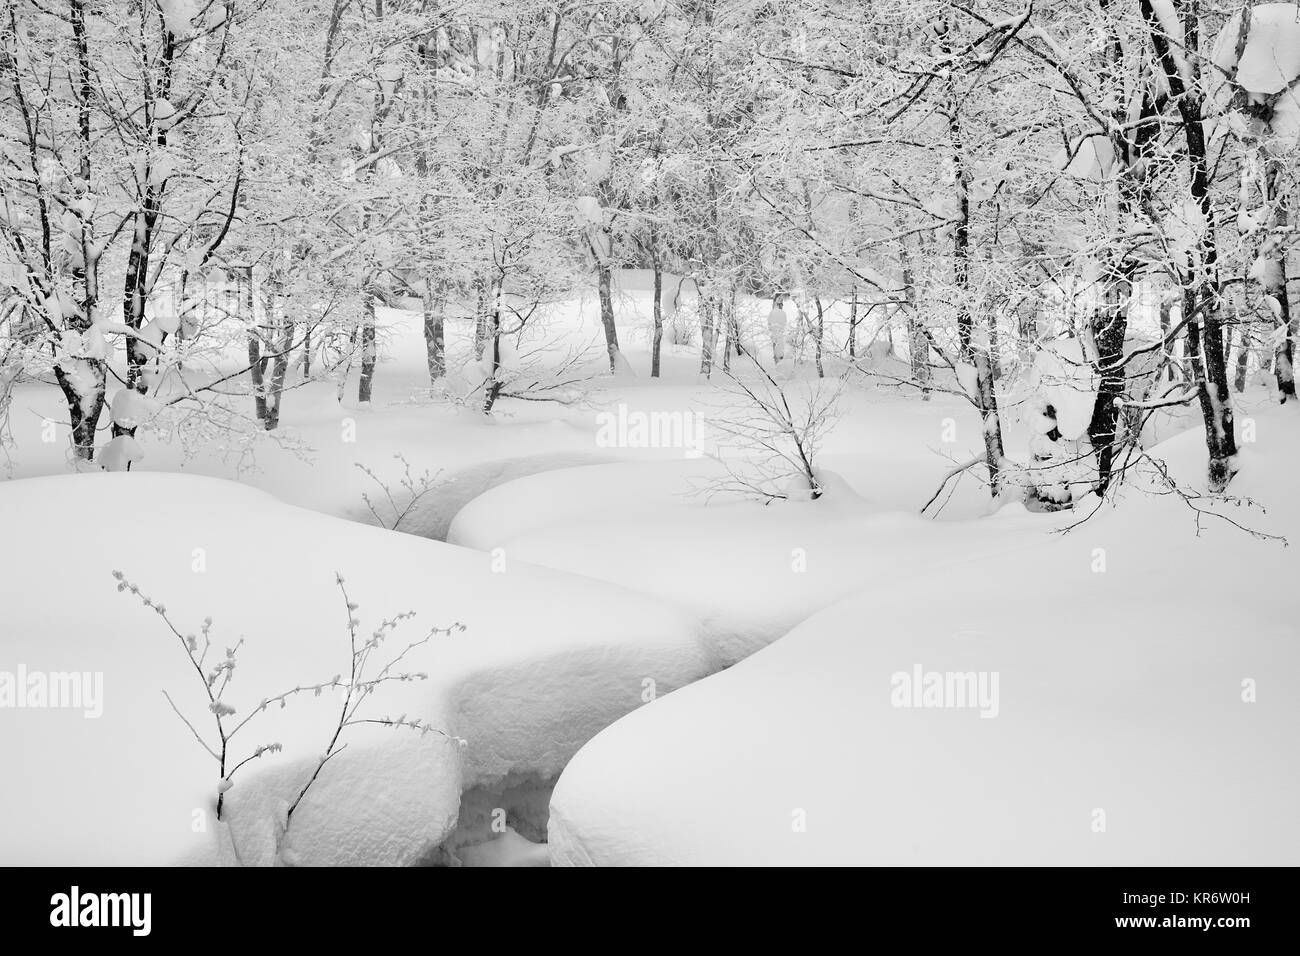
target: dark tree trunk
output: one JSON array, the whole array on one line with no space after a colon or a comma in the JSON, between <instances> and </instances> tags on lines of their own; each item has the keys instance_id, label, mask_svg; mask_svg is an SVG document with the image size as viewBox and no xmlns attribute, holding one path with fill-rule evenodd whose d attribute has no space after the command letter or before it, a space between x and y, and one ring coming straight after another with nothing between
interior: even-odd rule
<instances>
[{"instance_id":1,"label":"dark tree trunk","mask_svg":"<svg viewBox=\"0 0 1300 956\"><path fill-rule=\"evenodd\" d=\"M61 367L56 366L54 372L69 409L71 432L71 445L75 458L85 461L92 461L94 457L97 427L105 406L106 374L106 363L86 361L86 365L92 369L96 380L96 387L88 404L84 400Z\"/></svg>"},{"instance_id":2,"label":"dark tree trunk","mask_svg":"<svg viewBox=\"0 0 1300 956\"><path fill-rule=\"evenodd\" d=\"M285 314L280 315L281 330L280 339L272 365L272 372L267 407L265 426L268 431L273 430L279 425L280 409L293 341L293 324Z\"/></svg>"},{"instance_id":3,"label":"dark tree trunk","mask_svg":"<svg viewBox=\"0 0 1300 956\"><path fill-rule=\"evenodd\" d=\"M136 206L131 214L132 242L128 255L123 291L123 318L126 325L136 334L143 328L155 232L162 209L162 199L167 180L155 179L153 166L146 155L142 173L137 180ZM164 150L168 144L167 127L156 122L155 103L171 95L172 65L176 49L176 38L169 30L165 30L157 61L150 62L147 57L142 64L146 108L144 115L154 146ZM149 351L135 334L126 336L127 368L126 386L144 394L147 390L144 370L149 358ZM135 427L121 427L114 423L112 433L134 435ZM140 13L142 27L149 10L142 5Z\"/></svg>"},{"instance_id":4,"label":"dark tree trunk","mask_svg":"<svg viewBox=\"0 0 1300 956\"><path fill-rule=\"evenodd\" d=\"M1247 330L1244 326L1240 330L1238 340L1239 344L1236 361L1236 372L1234 382L1235 391L1240 394L1244 392L1247 384L1250 349L1250 340Z\"/></svg>"},{"instance_id":5,"label":"dark tree trunk","mask_svg":"<svg viewBox=\"0 0 1300 956\"><path fill-rule=\"evenodd\" d=\"M851 363L856 359L856 328L858 321L858 298L856 288L851 289L849 316L848 343L848 356Z\"/></svg>"},{"instance_id":6,"label":"dark tree trunk","mask_svg":"<svg viewBox=\"0 0 1300 956\"><path fill-rule=\"evenodd\" d=\"M661 345L663 332L662 295L663 276L661 263L656 255L653 264L653 333L651 363L651 377L660 377Z\"/></svg>"},{"instance_id":7,"label":"dark tree trunk","mask_svg":"<svg viewBox=\"0 0 1300 956\"><path fill-rule=\"evenodd\" d=\"M819 379L824 377L823 355L824 337L824 309L819 296L814 296L814 302L817 314L817 323L815 333L815 365Z\"/></svg>"},{"instance_id":8,"label":"dark tree trunk","mask_svg":"<svg viewBox=\"0 0 1300 956\"><path fill-rule=\"evenodd\" d=\"M1098 494L1104 493L1109 485L1115 456L1119 405L1124 393L1126 377L1122 362L1127 331L1127 315L1130 284L1122 277L1114 277L1110 283L1109 294L1110 302L1104 306L1103 320L1098 322L1093 334L1097 350L1098 390L1087 432L1097 458L1098 468Z\"/></svg>"},{"instance_id":9,"label":"dark tree trunk","mask_svg":"<svg viewBox=\"0 0 1300 956\"><path fill-rule=\"evenodd\" d=\"M1192 83L1189 89L1151 0L1139 0L1153 44L1165 74L1172 100L1178 106L1190 170L1190 196L1198 207L1204 224L1197 248L1198 265L1183 280L1183 315L1187 317L1186 336L1189 364L1197 380L1208 454L1207 480L1210 492L1224 492L1236 469L1236 447L1233 410L1227 374L1222 307L1217 270L1217 227L1210 189L1210 176L1203 117L1203 97L1199 88L1199 60L1188 56L1188 67L1192 72ZM1197 7L1181 7L1186 49L1195 50L1199 48L1199 17Z\"/></svg>"},{"instance_id":10,"label":"dark tree trunk","mask_svg":"<svg viewBox=\"0 0 1300 956\"><path fill-rule=\"evenodd\" d=\"M499 375L501 364L500 341L500 310L494 309L491 315L489 328L492 354L492 358L490 370L484 389L484 414L490 414L501 393L502 385Z\"/></svg>"},{"instance_id":11,"label":"dark tree trunk","mask_svg":"<svg viewBox=\"0 0 1300 956\"><path fill-rule=\"evenodd\" d=\"M1110 485L1119 440L1120 412L1127 382L1124 358L1133 283L1139 263L1132 255L1121 254L1107 263L1108 274L1102 304L1093 317L1091 333L1096 352L1095 368L1098 376L1098 390L1087 432L1097 458L1098 472L1097 494L1104 494ZM1115 188L1116 233L1122 235L1129 229L1131 219L1148 201L1147 160L1150 146L1159 127L1156 105L1148 95L1143 97L1140 117L1148 122L1125 125L1122 109L1117 117L1111 146L1127 174L1117 177ZM1119 34L1112 32L1107 45L1108 66L1117 73L1123 68L1124 52Z\"/></svg>"},{"instance_id":12,"label":"dark tree trunk","mask_svg":"<svg viewBox=\"0 0 1300 956\"><path fill-rule=\"evenodd\" d=\"M371 401L377 353L376 338L376 309L373 295L367 294L364 310L361 337L362 360L358 391L358 403L367 403Z\"/></svg>"}]
</instances>

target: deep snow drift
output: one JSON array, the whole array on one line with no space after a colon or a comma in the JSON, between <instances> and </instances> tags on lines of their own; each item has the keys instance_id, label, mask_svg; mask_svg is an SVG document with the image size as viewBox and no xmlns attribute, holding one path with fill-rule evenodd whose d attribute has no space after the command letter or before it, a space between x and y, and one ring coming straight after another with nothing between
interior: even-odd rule
<instances>
[{"instance_id":1,"label":"deep snow drift","mask_svg":"<svg viewBox=\"0 0 1300 956\"><path fill-rule=\"evenodd\" d=\"M4 564L3 670L102 672L102 717L87 720L79 710L13 709L0 722L0 747L9 770L0 793L0 845L5 863L117 864L216 859L219 842L212 812L217 770L160 692L165 688L200 731L211 736L202 688L179 644L155 615L118 590L110 572L120 568L188 632L212 614L216 653L244 638L228 700L241 716L273 693L347 673L349 654L345 605L334 583L342 572L365 637L386 618L411 608L419 613L389 640L394 653L435 625L463 622L467 630L419 647L402 661L401 670L427 673L428 680L386 685L367 706L368 716L418 718L467 741L463 747L438 735L370 725L346 730L347 749L328 763L293 821L286 849L301 864L387 864L411 862L444 840L455 824L461 790L525 778L547 781L598 730L643 702L649 680L660 694L703 676L707 669L687 618L633 592L509 560L495 565L490 555L362 526L282 504L264 493L211 478L142 474L62 476L0 484L0 510L12 539L43 543L38 552ZM267 709L236 740L237 749L278 742L285 749L244 767L227 795L236 856L244 863L270 863L277 807L300 788L329 739L340 699L331 691Z\"/></svg>"},{"instance_id":2,"label":"deep snow drift","mask_svg":"<svg viewBox=\"0 0 1300 956\"><path fill-rule=\"evenodd\" d=\"M1300 669L1293 596L1298 567L1294 552L1208 518L1199 537L1188 507L1171 496L1149 499L1133 488L1120 504L1065 536L1037 536L1032 548L873 587L818 614L748 660L623 718L582 749L562 775L551 804L550 839L553 862L567 864L1297 864L1300 860L1300 747L1300 698L1292 690ZM1226 506L1231 517L1262 531L1300 536L1300 511L1288 482L1300 462L1300 423L1284 408L1259 420L1270 443L1251 447L1232 491L1267 503L1271 510ZM1160 448L1174 472L1194 483L1204 467L1200 435L1189 433ZM930 673L972 676L976 681L927 698L923 692Z\"/></svg>"}]
</instances>

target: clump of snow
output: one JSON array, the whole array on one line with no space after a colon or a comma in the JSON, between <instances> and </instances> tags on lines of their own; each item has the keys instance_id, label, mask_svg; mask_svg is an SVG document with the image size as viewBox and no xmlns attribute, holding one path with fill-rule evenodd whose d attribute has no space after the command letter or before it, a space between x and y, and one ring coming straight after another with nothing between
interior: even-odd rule
<instances>
[{"instance_id":1,"label":"clump of snow","mask_svg":"<svg viewBox=\"0 0 1300 956\"><path fill-rule=\"evenodd\" d=\"M603 211L599 201L596 197L588 195L581 195L575 201L575 216L580 224L591 227L601 226L603 220Z\"/></svg>"},{"instance_id":2,"label":"clump of snow","mask_svg":"<svg viewBox=\"0 0 1300 956\"><path fill-rule=\"evenodd\" d=\"M128 429L147 424L158 411L157 401L144 395L133 389L122 387L110 399L110 413L113 424Z\"/></svg>"},{"instance_id":3,"label":"clump of snow","mask_svg":"<svg viewBox=\"0 0 1300 956\"><path fill-rule=\"evenodd\" d=\"M1250 6L1250 27L1240 61L1235 58L1241 28L1242 12L1238 11L1230 17L1216 39L1212 55L1213 63L1225 72L1236 68L1235 82L1244 90L1259 94L1276 94L1287 88L1300 74L1300 19L1297 15L1297 6L1292 3L1264 3Z\"/></svg>"},{"instance_id":4,"label":"clump of snow","mask_svg":"<svg viewBox=\"0 0 1300 956\"><path fill-rule=\"evenodd\" d=\"M198 15L199 11L198 3L194 0L159 0L159 4L167 30L178 37L184 37L191 31L193 19Z\"/></svg>"},{"instance_id":5,"label":"clump of snow","mask_svg":"<svg viewBox=\"0 0 1300 956\"><path fill-rule=\"evenodd\" d=\"M1053 166L1063 171L1066 175L1098 182L1108 179L1115 171L1117 162L1113 144L1107 135L1095 134L1073 143L1069 152L1063 147L1053 157Z\"/></svg>"},{"instance_id":6,"label":"clump of snow","mask_svg":"<svg viewBox=\"0 0 1300 956\"><path fill-rule=\"evenodd\" d=\"M1075 440L1085 432L1093 414L1099 381L1096 371L1086 357L1079 339L1058 339L1046 344L1035 354L1033 367L1028 380L1029 389L1034 390L1054 408L1056 421L1063 436Z\"/></svg>"},{"instance_id":7,"label":"clump of snow","mask_svg":"<svg viewBox=\"0 0 1300 956\"><path fill-rule=\"evenodd\" d=\"M142 460L145 456L143 448L139 442L131 435L124 434L115 437L109 441L101 451L99 460L102 468L109 472L124 472L129 470L130 465Z\"/></svg>"}]
</instances>

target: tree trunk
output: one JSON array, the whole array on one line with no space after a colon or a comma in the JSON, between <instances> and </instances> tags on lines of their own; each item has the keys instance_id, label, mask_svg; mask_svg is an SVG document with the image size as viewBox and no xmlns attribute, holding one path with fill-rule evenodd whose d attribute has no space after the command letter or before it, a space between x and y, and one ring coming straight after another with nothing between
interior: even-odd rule
<instances>
[{"instance_id":1,"label":"tree trunk","mask_svg":"<svg viewBox=\"0 0 1300 956\"><path fill-rule=\"evenodd\" d=\"M256 418L261 423L265 424L267 417L267 406L264 373L267 361L261 357L261 330L256 317L255 297L253 287L253 267L250 265L244 269L242 276L237 274L236 283L236 291L243 319L247 327L247 350Z\"/></svg>"},{"instance_id":2,"label":"tree trunk","mask_svg":"<svg viewBox=\"0 0 1300 956\"><path fill-rule=\"evenodd\" d=\"M487 341L490 322L489 311L487 305L487 282L481 277L477 277L474 282L476 293L476 301L474 343L475 356L477 360L482 360Z\"/></svg>"},{"instance_id":3,"label":"tree trunk","mask_svg":"<svg viewBox=\"0 0 1300 956\"><path fill-rule=\"evenodd\" d=\"M663 330L662 303L662 291L663 275L660 261L656 255L653 261L653 333L651 363L651 378L660 377L661 351L661 345Z\"/></svg>"},{"instance_id":4,"label":"tree trunk","mask_svg":"<svg viewBox=\"0 0 1300 956\"><path fill-rule=\"evenodd\" d=\"M824 333L824 310L819 296L814 296L814 302L817 314L817 324L815 332L815 364L817 372L819 378L824 378L823 355Z\"/></svg>"},{"instance_id":5,"label":"tree trunk","mask_svg":"<svg viewBox=\"0 0 1300 956\"><path fill-rule=\"evenodd\" d=\"M1185 84L1180 68L1151 0L1141 0L1142 11L1169 87L1171 100L1178 106L1190 170L1190 196L1200 209L1203 225L1197 248L1198 263L1183 280L1183 315L1187 317L1186 336L1189 364L1197 380L1208 454L1207 481L1211 493L1223 493L1236 470L1236 447L1233 410L1227 376L1222 309L1217 271L1217 227L1210 189L1210 177L1203 118L1203 99L1199 84L1199 60L1188 56L1186 68L1192 72L1191 85ZM1186 50L1199 48L1199 17L1196 7L1181 8Z\"/></svg>"},{"instance_id":6,"label":"tree trunk","mask_svg":"<svg viewBox=\"0 0 1300 956\"><path fill-rule=\"evenodd\" d=\"M919 309L920 300L913 270L911 256L906 242L901 244L900 257L901 272L906 304L910 371L913 379L920 387L923 401L929 401L932 372L930 362L930 343L923 327Z\"/></svg>"},{"instance_id":7,"label":"tree trunk","mask_svg":"<svg viewBox=\"0 0 1300 956\"><path fill-rule=\"evenodd\" d=\"M280 340L273 363L265 423L266 430L270 431L278 427L284 385L289 364L289 354L293 344L293 335L294 325L286 314L281 313L279 319L281 326Z\"/></svg>"},{"instance_id":8,"label":"tree trunk","mask_svg":"<svg viewBox=\"0 0 1300 956\"><path fill-rule=\"evenodd\" d=\"M432 291L432 278L426 275L426 287L423 298L423 326L426 349L427 368L431 387L446 375L446 367L444 327L445 299L435 297Z\"/></svg>"},{"instance_id":9,"label":"tree trunk","mask_svg":"<svg viewBox=\"0 0 1300 956\"><path fill-rule=\"evenodd\" d=\"M95 379L95 387L87 400L76 388L71 380L61 367L55 365L54 374L68 405L71 427L71 446L76 460L93 461L97 427L106 403L106 365L102 362L86 361L86 365L91 369Z\"/></svg>"},{"instance_id":10,"label":"tree trunk","mask_svg":"<svg viewBox=\"0 0 1300 956\"><path fill-rule=\"evenodd\" d=\"M974 397L982 418L982 428L991 497L996 498L1001 494L1001 470L1004 454L1000 420L987 343L977 346L973 339L973 315L971 307L970 262L970 170L966 160L960 114L960 97L954 88L949 94L946 110L958 210L953 236L953 270L957 313L956 320L960 353L963 360L975 368L977 393ZM944 27L942 48L950 53L949 32L954 29L950 22Z\"/></svg>"},{"instance_id":11,"label":"tree trunk","mask_svg":"<svg viewBox=\"0 0 1300 956\"><path fill-rule=\"evenodd\" d=\"M81 361L92 373L93 387L88 395L81 393L66 370L56 364L54 372L68 408L71 427L71 446L75 459L93 461L98 423L106 403L107 363L101 359L86 358ZM77 80L73 87L78 109L78 193L83 196L91 189L92 176L91 155L93 75L91 71L84 0L76 0L68 5L78 63ZM72 268L73 287L80 290L74 327L79 334L92 328L99 295L95 242L92 217L80 215L77 219L80 235L80 256Z\"/></svg>"},{"instance_id":12,"label":"tree trunk","mask_svg":"<svg viewBox=\"0 0 1300 956\"><path fill-rule=\"evenodd\" d=\"M848 355L850 362L854 362L856 358L856 328L858 320L858 298L856 288L851 289L849 316L848 343Z\"/></svg>"},{"instance_id":13,"label":"tree trunk","mask_svg":"<svg viewBox=\"0 0 1300 956\"><path fill-rule=\"evenodd\" d=\"M602 327L604 332L610 371L616 372L620 351L614 315L614 308L612 298L612 284L611 269L608 262L598 259L596 268ZM599 254L593 242L592 248L593 254Z\"/></svg>"},{"instance_id":14,"label":"tree trunk","mask_svg":"<svg viewBox=\"0 0 1300 956\"><path fill-rule=\"evenodd\" d=\"M1250 339L1245 325L1240 328L1238 339L1238 349L1236 363L1236 372L1234 382L1235 391L1240 394L1244 392L1247 385L1250 348Z\"/></svg>"},{"instance_id":15,"label":"tree trunk","mask_svg":"<svg viewBox=\"0 0 1300 956\"><path fill-rule=\"evenodd\" d=\"M711 375L714 345L715 329L714 305L711 293L703 293L700 297L701 319L701 354L700 373L707 377Z\"/></svg>"},{"instance_id":16,"label":"tree trunk","mask_svg":"<svg viewBox=\"0 0 1300 956\"><path fill-rule=\"evenodd\" d=\"M492 311L489 329L492 353L492 359L488 377L485 383L484 394L484 405L483 410L485 415L490 414L501 392L502 386L499 376L499 372L501 365L500 340L500 312L498 308Z\"/></svg>"},{"instance_id":17,"label":"tree trunk","mask_svg":"<svg viewBox=\"0 0 1300 956\"><path fill-rule=\"evenodd\" d=\"M167 180L156 178L150 152L143 152L143 167L136 179L135 207L131 213L132 242L128 255L123 290L123 321L134 332L139 332L144 324L155 232L162 209L162 194ZM163 151L168 146L168 127L157 121L155 104L171 95L172 65L176 50L176 38L166 29L156 62L146 56L140 64L146 107L142 116L151 145ZM135 334L126 337L127 365L126 386L143 394L148 390L144 370L149 358L149 351ZM134 434L136 427L123 427L113 424L113 435ZM139 9L141 31L150 13L148 6L142 4Z\"/></svg>"},{"instance_id":18,"label":"tree trunk","mask_svg":"<svg viewBox=\"0 0 1300 956\"><path fill-rule=\"evenodd\" d=\"M1127 317L1131 286L1122 267L1118 267L1108 284L1106 299L1094 320L1093 334L1097 355L1098 390L1087 432L1097 458L1098 470L1098 494L1103 494L1109 485L1115 456L1119 408L1118 401L1122 399L1126 378L1122 362L1127 331Z\"/></svg>"},{"instance_id":19,"label":"tree trunk","mask_svg":"<svg viewBox=\"0 0 1300 956\"><path fill-rule=\"evenodd\" d=\"M364 308L363 321L361 333L362 361L358 392L358 403L367 403L371 401L377 353L376 340L376 310L374 297L367 292Z\"/></svg>"},{"instance_id":20,"label":"tree trunk","mask_svg":"<svg viewBox=\"0 0 1300 956\"><path fill-rule=\"evenodd\" d=\"M734 287L732 287L727 298L723 302L721 306L725 331L723 366L724 371L730 371L733 350L737 358L743 353L739 339L739 327L736 306L736 296Z\"/></svg>"},{"instance_id":21,"label":"tree trunk","mask_svg":"<svg viewBox=\"0 0 1300 956\"><path fill-rule=\"evenodd\" d=\"M1296 399L1296 387L1294 373L1294 355L1299 321L1291 309L1287 287L1286 244L1289 215L1286 203L1278 195L1278 179L1282 173L1278 161L1270 161L1270 167L1266 177L1268 199L1273 203L1275 233L1266 243L1266 253L1269 257L1269 266L1265 271L1265 293L1276 305L1271 305L1278 328L1285 330L1275 352L1274 369L1280 403Z\"/></svg>"}]
</instances>

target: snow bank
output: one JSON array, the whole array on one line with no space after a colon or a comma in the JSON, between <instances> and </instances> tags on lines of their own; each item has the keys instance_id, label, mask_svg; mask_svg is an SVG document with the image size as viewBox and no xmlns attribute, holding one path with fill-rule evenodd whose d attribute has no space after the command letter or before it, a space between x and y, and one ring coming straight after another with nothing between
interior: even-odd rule
<instances>
[{"instance_id":1,"label":"snow bank","mask_svg":"<svg viewBox=\"0 0 1300 956\"><path fill-rule=\"evenodd\" d=\"M1045 537L1033 548L880 585L820 613L750 659L627 716L584 746L562 775L553 794L549 835L553 862L563 864L986 864L1225 865L1300 864L1300 751L1295 747L1300 701L1291 684L1300 666L1292 594L1298 568L1294 550L1263 542L1208 518L1198 538L1192 515L1179 500L1129 494L1119 511L1102 514L1065 537ZM1287 484L1300 462L1300 423L1276 415L1258 426L1271 436L1269 449L1251 447L1234 491L1268 502L1270 512L1230 507L1230 516L1260 530L1300 534L1300 511ZM972 707L916 707L909 686L920 674L972 674L990 694ZM1190 433L1162 449L1176 472L1193 488L1204 469L1204 446ZM954 692L929 703L960 703Z\"/></svg>"},{"instance_id":2,"label":"snow bank","mask_svg":"<svg viewBox=\"0 0 1300 956\"><path fill-rule=\"evenodd\" d=\"M1015 532L1027 526L1045 527L1032 516L991 526L977 522L937 524L914 514L881 510L840 482L819 501L785 501L766 506L757 502L705 498L691 493L717 478L721 466L708 459L626 462L551 471L502 484L469 503L453 520L447 541L487 551L500 548L512 557L635 588L693 613L715 666L727 666L764 647L808 615L861 588L923 569L939 569L972 553L990 553L1024 544Z\"/></svg>"},{"instance_id":3,"label":"snow bank","mask_svg":"<svg viewBox=\"0 0 1300 956\"><path fill-rule=\"evenodd\" d=\"M428 673L428 680L388 685L362 715L420 718L468 741L463 748L439 736L369 725L345 730L346 749L330 762L293 819L287 850L304 864L394 864L421 858L455 826L460 791L523 775L550 779L594 732L643 703L648 680L661 695L707 672L687 618L640 595L524 564L322 516L233 483L190 476L87 474L0 484L0 508L12 546L0 561L3 619L0 629L0 671L101 673L102 717L87 719L79 710L0 709L0 751L14 772L0 791L0 862L87 865L212 861L220 846L212 813L216 768L166 702L162 690L206 733L201 687L180 646L156 616L116 589L111 570L122 569L187 632L212 613L216 651L245 639L228 699L242 715L273 693L349 671L346 614L333 575L343 573L365 636L383 619L410 608L419 613L390 640L395 651L436 625L464 622L466 632L421 646L402 661L402 670ZM244 863L271 862L276 812L302 786L328 741L341 699L329 691L268 709L235 738L237 748L282 742L284 753L264 756L241 770L227 796L235 852Z\"/></svg>"}]
</instances>

